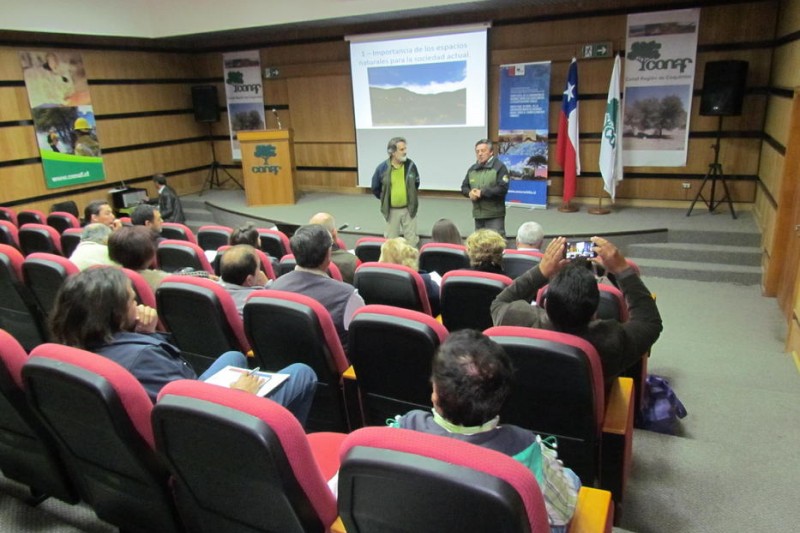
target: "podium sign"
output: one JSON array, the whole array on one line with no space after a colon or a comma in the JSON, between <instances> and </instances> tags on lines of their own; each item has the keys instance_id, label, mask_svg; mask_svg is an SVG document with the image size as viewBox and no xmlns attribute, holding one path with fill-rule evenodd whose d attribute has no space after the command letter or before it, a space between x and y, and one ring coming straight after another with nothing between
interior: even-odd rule
<instances>
[{"instance_id":1,"label":"podium sign","mask_svg":"<svg viewBox=\"0 0 800 533\"><path fill-rule=\"evenodd\" d=\"M271 205L296 203L295 188L295 173L292 134L290 130L268 130L264 131L239 131L237 135L241 146L241 159L247 205Z\"/></svg>"}]
</instances>

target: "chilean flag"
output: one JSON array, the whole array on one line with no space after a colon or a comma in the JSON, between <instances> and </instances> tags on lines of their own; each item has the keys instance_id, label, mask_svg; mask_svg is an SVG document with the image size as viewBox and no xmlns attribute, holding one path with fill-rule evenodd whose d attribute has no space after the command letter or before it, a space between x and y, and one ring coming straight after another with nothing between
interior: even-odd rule
<instances>
[{"instance_id":1,"label":"chilean flag","mask_svg":"<svg viewBox=\"0 0 800 533\"><path fill-rule=\"evenodd\" d=\"M568 204L575 194L577 177L580 174L579 137L579 118L577 60L573 58L569 68L566 86L563 96L559 122L556 152L557 162L562 166L564 175L563 196L563 203Z\"/></svg>"}]
</instances>

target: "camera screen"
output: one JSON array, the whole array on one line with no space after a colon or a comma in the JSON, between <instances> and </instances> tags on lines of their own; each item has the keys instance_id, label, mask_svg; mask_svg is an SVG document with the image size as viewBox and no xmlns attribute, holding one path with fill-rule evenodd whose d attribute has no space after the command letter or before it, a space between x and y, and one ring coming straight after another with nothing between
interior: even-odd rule
<instances>
[{"instance_id":1,"label":"camera screen","mask_svg":"<svg viewBox=\"0 0 800 533\"><path fill-rule=\"evenodd\" d=\"M597 253L592 250L594 244L590 241L580 241L578 242L571 242L567 243L566 254L566 259L574 259L578 257L592 258L597 256Z\"/></svg>"}]
</instances>

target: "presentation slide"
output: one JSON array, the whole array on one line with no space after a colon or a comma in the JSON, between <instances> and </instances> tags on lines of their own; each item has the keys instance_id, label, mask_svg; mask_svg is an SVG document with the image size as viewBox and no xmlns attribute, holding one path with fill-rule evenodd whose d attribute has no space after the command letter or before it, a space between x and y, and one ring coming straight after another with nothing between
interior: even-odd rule
<instances>
[{"instance_id":1,"label":"presentation slide","mask_svg":"<svg viewBox=\"0 0 800 533\"><path fill-rule=\"evenodd\" d=\"M392 137L404 137L408 144L408 156L417 164L421 178L421 189L458 191L468 167L474 162L474 143L487 135L487 58L486 27L476 29L455 31L444 28L423 35L402 33L352 37L350 46L356 132L359 186L369 187L375 167L389 156L385 148Z\"/></svg>"}]
</instances>

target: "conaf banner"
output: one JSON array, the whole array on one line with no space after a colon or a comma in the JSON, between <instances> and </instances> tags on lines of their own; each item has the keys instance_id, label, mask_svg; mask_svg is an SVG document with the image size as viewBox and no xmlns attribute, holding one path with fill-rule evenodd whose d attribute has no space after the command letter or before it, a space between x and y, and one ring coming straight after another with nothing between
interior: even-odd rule
<instances>
[{"instance_id":1,"label":"conaf banner","mask_svg":"<svg viewBox=\"0 0 800 533\"><path fill-rule=\"evenodd\" d=\"M54 188L104 180L105 176L100 145L96 135L96 125L85 71L81 56L78 52L44 51L27 51L19 53L29 100L47 188Z\"/></svg>"},{"instance_id":2,"label":"conaf banner","mask_svg":"<svg viewBox=\"0 0 800 533\"><path fill-rule=\"evenodd\" d=\"M225 89L227 105L232 154L233 160L241 160L240 144L236 135L237 131L250 130L265 130L265 124L263 90L259 51L254 50L223 54Z\"/></svg>"},{"instance_id":3,"label":"conaf banner","mask_svg":"<svg viewBox=\"0 0 800 533\"><path fill-rule=\"evenodd\" d=\"M498 156L509 170L510 182L505 204L512 206L547 208L549 110L550 62L538 62L520 64L504 65L500 67L499 141Z\"/></svg>"},{"instance_id":4,"label":"conaf banner","mask_svg":"<svg viewBox=\"0 0 800 533\"><path fill-rule=\"evenodd\" d=\"M688 138L694 79L699 17L700 9L689 9L632 15L628 16L626 49L623 133L624 166L655 166L672 167L686 165Z\"/></svg>"}]
</instances>

